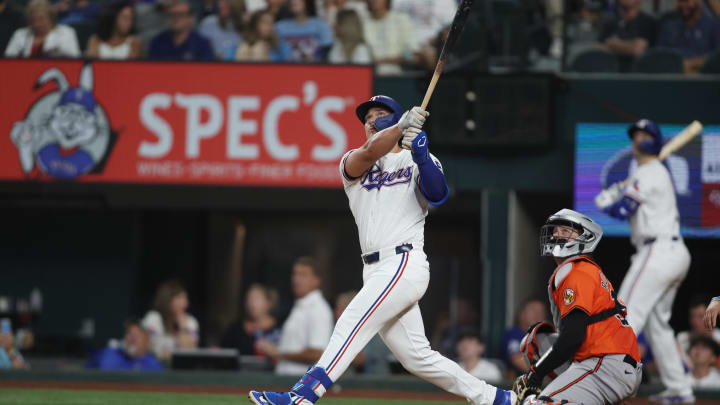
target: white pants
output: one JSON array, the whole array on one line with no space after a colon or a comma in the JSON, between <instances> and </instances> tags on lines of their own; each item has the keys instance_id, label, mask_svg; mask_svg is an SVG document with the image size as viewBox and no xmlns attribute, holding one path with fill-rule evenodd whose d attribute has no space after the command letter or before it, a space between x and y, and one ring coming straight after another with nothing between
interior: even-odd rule
<instances>
[{"instance_id":1,"label":"white pants","mask_svg":"<svg viewBox=\"0 0 720 405\"><path fill-rule=\"evenodd\" d=\"M338 320L329 343L317 365L323 367L332 381L336 381L373 336L378 333L395 356L408 371L452 393L466 398L474 404L491 405L494 399L496 388L472 376L455 363L431 349L426 337L418 301L424 294L429 284L429 265L422 250L417 247L409 252L389 255L378 262L363 267L363 287L351 302Z\"/></svg>"},{"instance_id":2,"label":"white pants","mask_svg":"<svg viewBox=\"0 0 720 405\"><path fill-rule=\"evenodd\" d=\"M644 332L655 358L662 382L667 388L682 392L690 391L691 379L684 371L681 354L675 338L674 332L669 323L672 311L672 306L679 286L686 276L690 263L690 255L683 241L659 240L653 243L641 246L631 258L631 266L626 275L617 296L626 304L628 313L627 320L637 335Z\"/></svg>"}]
</instances>

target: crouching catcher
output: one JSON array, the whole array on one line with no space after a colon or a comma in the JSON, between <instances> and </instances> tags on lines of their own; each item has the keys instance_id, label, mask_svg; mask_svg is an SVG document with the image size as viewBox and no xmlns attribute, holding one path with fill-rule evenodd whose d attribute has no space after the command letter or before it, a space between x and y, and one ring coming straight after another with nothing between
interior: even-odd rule
<instances>
[{"instance_id":1,"label":"crouching catcher","mask_svg":"<svg viewBox=\"0 0 720 405\"><path fill-rule=\"evenodd\" d=\"M626 309L622 302L617 299L615 291L600 268L590 257L602 237L602 228L583 214L568 209L564 209L550 216L541 230L540 237L541 256L553 256L557 266L549 280L548 289L553 320L558 335L551 347L532 364L528 373L516 378L512 388L518 395L518 404L551 403L575 403L587 405L618 403L634 395L641 380L641 367L636 336L626 320ZM564 370L545 387L541 388L544 378L559 370Z\"/></svg>"}]
</instances>

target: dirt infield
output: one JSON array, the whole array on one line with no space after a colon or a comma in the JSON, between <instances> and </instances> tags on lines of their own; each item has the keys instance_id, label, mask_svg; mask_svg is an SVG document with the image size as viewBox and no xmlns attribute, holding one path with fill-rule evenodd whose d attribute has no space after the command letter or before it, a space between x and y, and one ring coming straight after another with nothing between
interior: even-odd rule
<instances>
[{"instance_id":1,"label":"dirt infield","mask_svg":"<svg viewBox=\"0 0 720 405\"><path fill-rule=\"evenodd\" d=\"M118 391L133 392L160 392L181 393L246 395L248 390L244 388L214 385L181 385L114 382L65 382L43 381L27 381L7 380L0 382L0 388L49 389L80 390ZM454 401L465 403L463 399L447 393L380 389L376 390L366 389L342 389L339 383L326 396L351 398L388 399ZM647 398L641 397L625 401L622 405L643 405L650 404ZM717 405L718 401L698 399L695 405ZM258 387L267 390L283 391L287 387Z\"/></svg>"}]
</instances>

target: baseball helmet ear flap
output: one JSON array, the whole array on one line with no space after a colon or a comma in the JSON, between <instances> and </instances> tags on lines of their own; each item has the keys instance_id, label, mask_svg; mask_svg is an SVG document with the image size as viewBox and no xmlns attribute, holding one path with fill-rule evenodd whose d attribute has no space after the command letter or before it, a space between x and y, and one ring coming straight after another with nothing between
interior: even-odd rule
<instances>
[{"instance_id":1,"label":"baseball helmet ear flap","mask_svg":"<svg viewBox=\"0 0 720 405\"><path fill-rule=\"evenodd\" d=\"M663 143L663 138L659 126L651 120L645 119L641 119L629 127L627 132L631 140L633 139L635 133L641 130L649 134L652 138L651 140L646 140L639 143L638 148L643 152L654 155L658 155L662 149Z\"/></svg>"}]
</instances>

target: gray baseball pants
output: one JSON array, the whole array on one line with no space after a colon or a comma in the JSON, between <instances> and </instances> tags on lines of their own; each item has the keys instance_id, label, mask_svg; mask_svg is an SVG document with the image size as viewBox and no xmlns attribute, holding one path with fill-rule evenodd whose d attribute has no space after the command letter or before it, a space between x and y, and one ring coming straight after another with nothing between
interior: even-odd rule
<instances>
[{"instance_id":1,"label":"gray baseball pants","mask_svg":"<svg viewBox=\"0 0 720 405\"><path fill-rule=\"evenodd\" d=\"M600 357L592 357L579 362L573 361L568 369L557 377L542 391L541 396L551 397L554 403L565 400L579 404L590 405L599 405L619 403L635 394L641 381L642 373L642 364L638 363L633 366L634 361L628 356L621 354L613 354Z\"/></svg>"}]
</instances>

